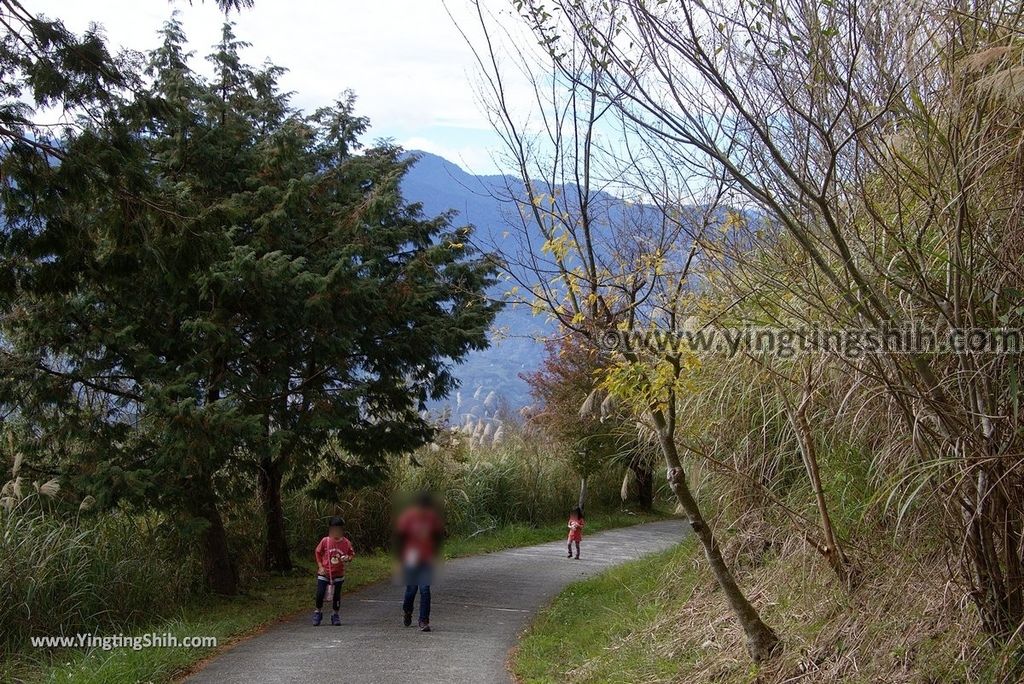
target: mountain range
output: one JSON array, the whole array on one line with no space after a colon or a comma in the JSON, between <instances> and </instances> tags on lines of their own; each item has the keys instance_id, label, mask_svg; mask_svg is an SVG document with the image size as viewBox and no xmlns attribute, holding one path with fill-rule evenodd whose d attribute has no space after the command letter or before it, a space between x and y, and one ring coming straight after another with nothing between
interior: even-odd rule
<instances>
[{"instance_id":1,"label":"mountain range","mask_svg":"<svg viewBox=\"0 0 1024 684\"><path fill-rule=\"evenodd\" d=\"M490 335L491 348L470 353L455 370L462 386L447 399L430 407L435 414L449 410L453 425L515 413L531 403L528 385L520 376L539 368L543 357L543 343L539 340L554 331L554 325L543 316L534 315L528 307L507 305L498 315ZM410 151L418 159L403 180L402 191L406 201L421 203L426 216L433 216L453 210L457 213L453 221L455 225L471 224L476 228L474 241L488 249L501 245L502 241L515 239L508 234L517 229L522 232L521 222L512 223L509 212L516 210L506 199L510 188L521 187L519 180L503 176L473 175L440 156L420 151ZM491 294L499 298L509 289L510 283L499 283Z\"/></svg>"}]
</instances>

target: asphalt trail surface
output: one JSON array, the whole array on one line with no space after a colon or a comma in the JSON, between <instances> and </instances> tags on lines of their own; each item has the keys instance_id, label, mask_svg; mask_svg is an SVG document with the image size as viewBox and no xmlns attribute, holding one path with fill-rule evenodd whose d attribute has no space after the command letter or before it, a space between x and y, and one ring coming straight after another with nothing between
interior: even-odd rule
<instances>
[{"instance_id":1,"label":"asphalt trail surface","mask_svg":"<svg viewBox=\"0 0 1024 684\"><path fill-rule=\"evenodd\" d=\"M431 633L421 633L415 627L403 628L401 606L403 588L387 581L343 595L340 626L331 626L329 605L325 606L324 625L312 627L310 613L276 626L218 656L186 681L194 684L355 682L446 684L509 682L506 660L519 635L539 609L568 584L596 574L611 566L668 548L681 541L690 528L680 520L669 520L591 534L583 538L581 560L567 560L565 542L559 541L448 561L438 572L432 590ZM310 578L311 603L315 582Z\"/></svg>"}]
</instances>

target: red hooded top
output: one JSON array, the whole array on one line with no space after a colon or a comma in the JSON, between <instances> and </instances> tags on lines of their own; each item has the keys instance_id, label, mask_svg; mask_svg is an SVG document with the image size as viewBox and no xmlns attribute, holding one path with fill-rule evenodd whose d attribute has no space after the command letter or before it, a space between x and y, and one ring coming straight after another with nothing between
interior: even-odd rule
<instances>
[{"instance_id":1,"label":"red hooded top","mask_svg":"<svg viewBox=\"0 0 1024 684\"><path fill-rule=\"evenodd\" d=\"M339 540L335 540L329 536L325 536L316 547L315 556L317 563L326 570L328 580L337 577L344 577L345 571L345 557L354 557L355 553L352 545L348 538L343 537Z\"/></svg>"}]
</instances>

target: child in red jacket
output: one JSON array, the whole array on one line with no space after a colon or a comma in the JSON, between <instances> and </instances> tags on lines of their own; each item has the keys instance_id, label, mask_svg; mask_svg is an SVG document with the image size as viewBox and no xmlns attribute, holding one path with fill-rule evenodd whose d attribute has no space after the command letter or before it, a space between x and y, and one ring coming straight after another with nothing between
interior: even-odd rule
<instances>
[{"instance_id":1,"label":"child in red jacket","mask_svg":"<svg viewBox=\"0 0 1024 684\"><path fill-rule=\"evenodd\" d=\"M575 558L580 559L580 543L582 539L582 530L585 524L582 509L577 507L572 510L568 522L569 535L568 533L568 557L573 558L573 544L575 544Z\"/></svg>"},{"instance_id":2,"label":"child in red jacket","mask_svg":"<svg viewBox=\"0 0 1024 684\"><path fill-rule=\"evenodd\" d=\"M339 611L342 585L344 581L345 563L351 561L356 555L349 539L344 536L344 519L336 516L330 519L328 536L324 537L316 547L315 556L318 568L317 572L316 607L313 616L313 625L318 626L322 620L322 609L328 585L333 588L332 602L333 614L331 620L331 625L340 625Z\"/></svg>"}]
</instances>

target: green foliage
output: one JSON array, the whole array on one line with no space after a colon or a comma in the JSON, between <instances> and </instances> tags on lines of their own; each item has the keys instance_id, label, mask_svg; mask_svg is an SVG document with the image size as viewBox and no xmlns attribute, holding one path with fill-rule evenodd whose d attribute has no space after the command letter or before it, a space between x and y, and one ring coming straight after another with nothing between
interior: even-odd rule
<instances>
[{"instance_id":1,"label":"green foliage","mask_svg":"<svg viewBox=\"0 0 1024 684\"><path fill-rule=\"evenodd\" d=\"M8 154L20 157L35 155L59 156L60 151L46 146L45 129L33 121L34 107L49 107L75 112L110 98L112 93L129 84L131 80L130 64L110 54L99 29L91 28L80 36L69 31L61 21L33 15L19 3L5 2L3 6L5 31L0 39L0 69L5 73L0 89L3 104L0 108L0 138Z\"/></svg>"},{"instance_id":2,"label":"green foliage","mask_svg":"<svg viewBox=\"0 0 1024 684\"><path fill-rule=\"evenodd\" d=\"M0 284L4 356L0 403L17 411L28 460L60 468L76 490L94 493L102 508L124 501L159 510L186 510L182 530L209 531L209 552L217 552L218 504L256 469L272 475L269 493L279 492L284 474L298 487L310 478L333 442L344 444L344 453L372 462L428 442L434 431L422 414L426 401L443 397L456 385L451 366L469 351L487 346L486 331L499 307L483 296L494 275L487 260L467 246L471 228L451 226L451 215L428 218L401 197L399 183L412 161L388 143L364 150L359 141L369 122L355 114L352 94L307 116L293 108L276 83L282 69L244 65L230 23L209 59L214 71L209 79L192 70L181 24L174 18L164 27L162 45L147 56L145 85L101 99L79 126L46 143L61 152L54 160L32 147L5 156L0 194L6 224L0 256L12 271Z\"/></svg>"}]
</instances>

